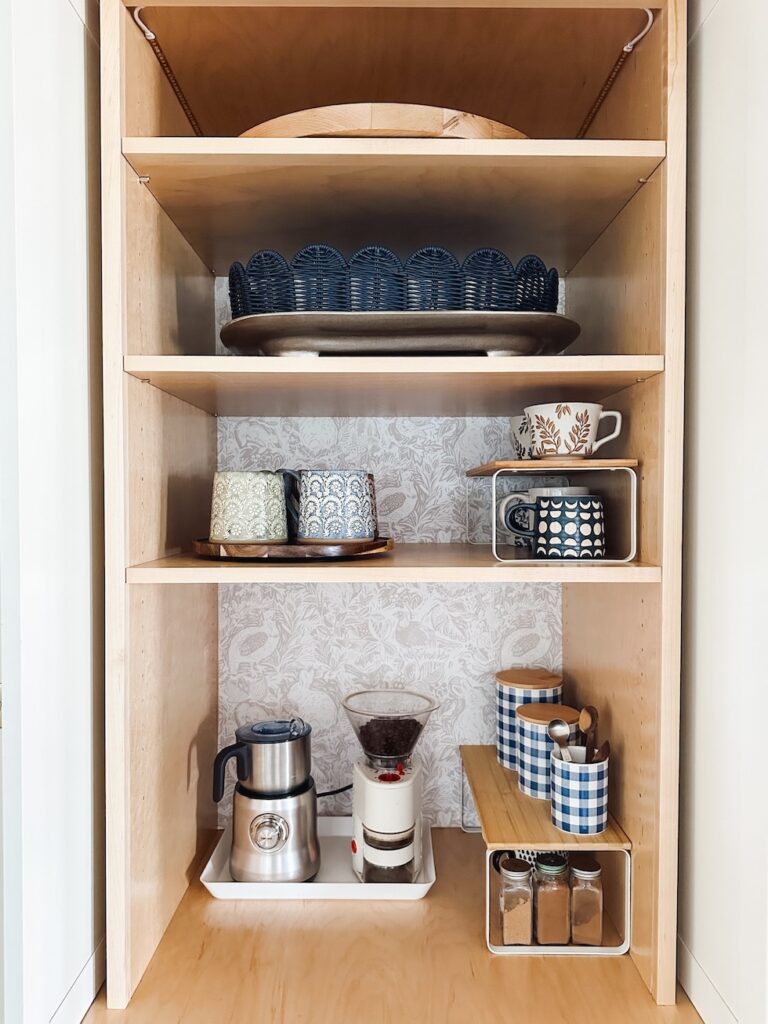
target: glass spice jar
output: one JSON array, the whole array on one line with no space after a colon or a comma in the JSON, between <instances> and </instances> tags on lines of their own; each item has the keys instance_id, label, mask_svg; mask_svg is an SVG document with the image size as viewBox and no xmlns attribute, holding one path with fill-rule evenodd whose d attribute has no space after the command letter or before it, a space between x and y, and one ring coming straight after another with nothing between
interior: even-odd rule
<instances>
[{"instance_id":1,"label":"glass spice jar","mask_svg":"<svg viewBox=\"0 0 768 1024\"><path fill-rule=\"evenodd\" d=\"M572 943L580 945L601 946L603 936L603 892L601 874L601 865L595 860L589 859L580 862L578 866L574 865L571 870L571 913Z\"/></svg>"},{"instance_id":2,"label":"glass spice jar","mask_svg":"<svg viewBox=\"0 0 768 1024\"><path fill-rule=\"evenodd\" d=\"M539 944L556 945L568 945L570 938L570 891L566 861L560 854L545 853L537 856L535 864L535 904L536 938Z\"/></svg>"},{"instance_id":3,"label":"glass spice jar","mask_svg":"<svg viewBox=\"0 0 768 1024\"><path fill-rule=\"evenodd\" d=\"M499 895L502 935L502 944L507 945L531 945L533 941L533 908L534 904L532 874L532 867L526 861L512 857L504 857L498 865L501 878L501 887Z\"/></svg>"}]
</instances>

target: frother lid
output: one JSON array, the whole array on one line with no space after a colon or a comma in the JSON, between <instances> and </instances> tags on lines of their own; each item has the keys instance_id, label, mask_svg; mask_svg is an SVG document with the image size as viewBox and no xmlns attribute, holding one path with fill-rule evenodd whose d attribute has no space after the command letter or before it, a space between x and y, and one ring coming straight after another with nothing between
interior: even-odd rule
<instances>
[{"instance_id":1,"label":"frother lid","mask_svg":"<svg viewBox=\"0 0 768 1024\"><path fill-rule=\"evenodd\" d=\"M297 717L290 719L267 720L239 727L236 732L236 737L239 742L258 744L273 744L291 741L308 736L311 732L311 726L302 719Z\"/></svg>"}]
</instances>

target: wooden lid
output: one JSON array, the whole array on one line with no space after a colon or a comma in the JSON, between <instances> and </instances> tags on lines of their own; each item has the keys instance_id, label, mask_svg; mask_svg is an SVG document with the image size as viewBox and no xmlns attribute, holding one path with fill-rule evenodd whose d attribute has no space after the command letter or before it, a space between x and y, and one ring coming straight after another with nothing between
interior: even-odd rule
<instances>
[{"instance_id":1,"label":"wooden lid","mask_svg":"<svg viewBox=\"0 0 768 1024\"><path fill-rule=\"evenodd\" d=\"M497 672L495 677L498 682L506 686L531 689L549 688L560 685L562 681L562 676L550 672L542 668L514 668Z\"/></svg>"},{"instance_id":2,"label":"wooden lid","mask_svg":"<svg viewBox=\"0 0 768 1024\"><path fill-rule=\"evenodd\" d=\"M534 703L520 706L515 710L518 718L538 725L547 726L552 720L560 718L570 725L577 725L579 717L579 711L572 707L560 704L542 703Z\"/></svg>"}]
</instances>

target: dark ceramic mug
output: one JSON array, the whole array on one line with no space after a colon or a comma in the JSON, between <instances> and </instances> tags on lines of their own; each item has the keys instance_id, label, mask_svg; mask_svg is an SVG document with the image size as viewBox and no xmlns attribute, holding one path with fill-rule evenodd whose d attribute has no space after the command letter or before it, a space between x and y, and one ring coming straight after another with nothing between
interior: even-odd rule
<instances>
[{"instance_id":1,"label":"dark ceramic mug","mask_svg":"<svg viewBox=\"0 0 768 1024\"><path fill-rule=\"evenodd\" d=\"M541 559L586 559L591 560L605 557L605 536L604 507L602 499L596 495L540 497L533 503L521 503L507 509L506 525L511 532L519 536L531 539L535 557ZM533 528L529 529L520 523L528 517L522 514L529 511L533 514Z\"/></svg>"}]
</instances>

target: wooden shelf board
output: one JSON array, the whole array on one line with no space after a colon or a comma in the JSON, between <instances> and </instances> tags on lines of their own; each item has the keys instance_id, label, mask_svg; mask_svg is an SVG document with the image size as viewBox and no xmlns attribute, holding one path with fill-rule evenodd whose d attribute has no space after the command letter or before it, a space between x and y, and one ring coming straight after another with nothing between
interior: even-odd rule
<instances>
[{"instance_id":1,"label":"wooden shelf board","mask_svg":"<svg viewBox=\"0 0 768 1024\"><path fill-rule=\"evenodd\" d=\"M215 416L512 416L532 400L543 401L560 398L598 401L663 371L663 356L439 357L390 356L386 357L253 357L213 356L125 356L124 371Z\"/></svg>"},{"instance_id":2,"label":"wooden shelf board","mask_svg":"<svg viewBox=\"0 0 768 1024\"><path fill-rule=\"evenodd\" d=\"M287 1022L311 1019L314 1024L422 1019L432 1021L497 1021L510 1016L523 1021L574 1021L574 1007L587 1007L590 1022L631 1020L633 1024L701 1024L682 990L676 1006L656 1006L630 957L493 957L487 950L484 937L485 876L482 838L449 828L436 828L432 831L437 880L425 899L411 902L269 901L218 901L211 897L196 878L189 887L126 1011L116 1014L107 1010L103 991L85 1018L85 1024L107 1024L118 1019L129 1024L174 1021L180 1024L258 1019Z\"/></svg>"},{"instance_id":3,"label":"wooden shelf board","mask_svg":"<svg viewBox=\"0 0 768 1024\"><path fill-rule=\"evenodd\" d=\"M560 470L571 471L575 469L602 469L637 468L639 464L636 459L565 459L505 460L496 460L468 470L466 476L471 477L490 477L496 472L503 469L551 471Z\"/></svg>"},{"instance_id":4,"label":"wooden shelf board","mask_svg":"<svg viewBox=\"0 0 768 1024\"><path fill-rule=\"evenodd\" d=\"M516 257L532 251L565 274L574 265L665 157L664 141L525 140L169 138L127 138L123 140L123 154L208 267L224 276L233 260L246 261L256 248L276 248L289 258L311 238L328 240L348 253L374 239L406 255L425 243L447 246L461 256L476 245L498 246Z\"/></svg>"},{"instance_id":5,"label":"wooden shelf board","mask_svg":"<svg viewBox=\"0 0 768 1024\"><path fill-rule=\"evenodd\" d=\"M271 8L292 7L309 7L326 8L345 7L360 8L381 6L381 0L163 0L162 7L206 7L211 9L234 7L267 7ZM396 8L530 8L533 0L388 0L388 6ZM637 9L637 0L547 0L546 8L559 9ZM655 7L660 10L665 8L667 0L657 0ZM124 6L134 8L133 0L123 0Z\"/></svg>"},{"instance_id":6,"label":"wooden shelf board","mask_svg":"<svg viewBox=\"0 0 768 1024\"><path fill-rule=\"evenodd\" d=\"M517 774L498 765L495 746L473 745L460 747L464 768L480 821L485 845L491 849L515 849L574 850L588 848L596 850L631 850L631 842L610 815L607 830L599 835L569 836L555 828L550 821L550 802L529 797L519 791Z\"/></svg>"},{"instance_id":7,"label":"wooden shelf board","mask_svg":"<svg viewBox=\"0 0 768 1024\"><path fill-rule=\"evenodd\" d=\"M456 544L398 544L391 555L355 561L306 564L284 563L247 564L207 560L191 554L178 554L130 567L126 571L127 583L189 583L396 582L429 583L456 582L499 583L523 582L648 583L661 582L661 571L659 567L635 563L623 564L553 564L520 559L510 564L495 562L488 545Z\"/></svg>"}]
</instances>

